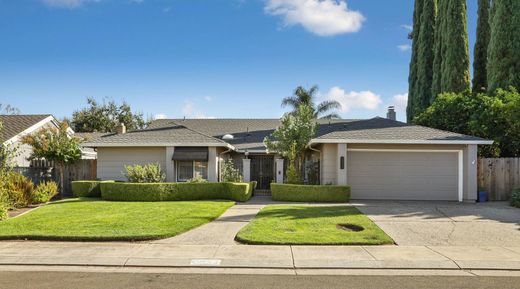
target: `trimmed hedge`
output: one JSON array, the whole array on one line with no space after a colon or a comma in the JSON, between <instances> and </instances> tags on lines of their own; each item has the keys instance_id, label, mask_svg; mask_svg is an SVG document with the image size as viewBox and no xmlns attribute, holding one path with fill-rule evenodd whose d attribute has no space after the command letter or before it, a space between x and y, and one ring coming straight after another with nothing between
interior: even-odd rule
<instances>
[{"instance_id":1,"label":"trimmed hedge","mask_svg":"<svg viewBox=\"0 0 520 289\"><path fill-rule=\"evenodd\" d=\"M348 202L350 199L350 187L348 186L315 185L303 185L285 184L271 183L272 199L276 201L312 202Z\"/></svg>"},{"instance_id":2,"label":"trimmed hedge","mask_svg":"<svg viewBox=\"0 0 520 289\"><path fill-rule=\"evenodd\" d=\"M185 201L200 200L223 199L244 202L251 199L254 183L134 183L102 182L100 185L102 199L112 201Z\"/></svg>"},{"instance_id":3,"label":"trimmed hedge","mask_svg":"<svg viewBox=\"0 0 520 289\"><path fill-rule=\"evenodd\" d=\"M88 197L97 198L101 197L101 191L100 184L103 182L115 182L113 181L109 181L89 180L84 180L80 181L72 181L72 192L74 197Z\"/></svg>"},{"instance_id":4,"label":"trimmed hedge","mask_svg":"<svg viewBox=\"0 0 520 289\"><path fill-rule=\"evenodd\" d=\"M511 198L511 206L515 207L520 208L520 188L513 190L513 192Z\"/></svg>"}]
</instances>

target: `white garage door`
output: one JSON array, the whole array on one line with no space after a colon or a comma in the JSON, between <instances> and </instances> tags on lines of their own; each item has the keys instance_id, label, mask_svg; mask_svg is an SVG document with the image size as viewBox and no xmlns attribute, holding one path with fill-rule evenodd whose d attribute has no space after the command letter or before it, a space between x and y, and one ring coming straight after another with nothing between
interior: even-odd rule
<instances>
[{"instance_id":1,"label":"white garage door","mask_svg":"<svg viewBox=\"0 0 520 289\"><path fill-rule=\"evenodd\" d=\"M348 182L351 187L353 199L382 199L405 200L444 200L457 201L459 193L459 170L458 166L459 158L458 152L435 152L363 151L347 151L347 174Z\"/></svg>"}]
</instances>

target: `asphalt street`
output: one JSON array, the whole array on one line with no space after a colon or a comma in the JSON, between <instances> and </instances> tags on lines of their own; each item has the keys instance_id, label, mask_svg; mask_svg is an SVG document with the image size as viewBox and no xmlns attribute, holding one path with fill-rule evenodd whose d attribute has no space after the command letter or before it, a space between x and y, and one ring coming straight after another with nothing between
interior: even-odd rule
<instances>
[{"instance_id":1,"label":"asphalt street","mask_svg":"<svg viewBox=\"0 0 520 289\"><path fill-rule=\"evenodd\" d=\"M91 273L61 272L0 272L0 289L23 289L27 288L44 289L84 289L105 288L116 289L123 288L127 289L138 288L154 289L171 288L177 289L181 288L200 289L204 288L227 289L250 289L271 288L302 289L306 288L327 289L341 288L394 289L412 288L416 289L425 288L461 289L468 288L476 289L485 288L501 289L520 288L520 277L481 277L435 276L298 276L268 275L186 274L117 273Z\"/></svg>"}]
</instances>

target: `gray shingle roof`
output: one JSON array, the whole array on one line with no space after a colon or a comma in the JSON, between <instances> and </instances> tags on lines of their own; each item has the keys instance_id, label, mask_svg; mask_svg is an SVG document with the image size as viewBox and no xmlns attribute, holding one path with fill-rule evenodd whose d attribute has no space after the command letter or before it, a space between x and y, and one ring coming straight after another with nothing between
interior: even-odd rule
<instances>
[{"instance_id":1,"label":"gray shingle roof","mask_svg":"<svg viewBox=\"0 0 520 289\"><path fill-rule=\"evenodd\" d=\"M0 120L3 124L3 129L0 134L0 144L8 140L48 117L52 115L48 114L42 114L40 115L0 115Z\"/></svg>"},{"instance_id":2,"label":"gray shingle roof","mask_svg":"<svg viewBox=\"0 0 520 289\"><path fill-rule=\"evenodd\" d=\"M204 145L227 146L227 143L223 141L185 127L186 126L175 125L161 128L151 128L143 130L131 131L124 134L115 134L115 133L103 135L90 141L85 142L81 145L88 147L111 146L126 146L130 145L141 146L154 146L197 145L201 146Z\"/></svg>"},{"instance_id":3,"label":"gray shingle roof","mask_svg":"<svg viewBox=\"0 0 520 289\"><path fill-rule=\"evenodd\" d=\"M338 124L324 125L320 126L317 135L316 140L344 140L357 141L361 143L365 142L384 141L417 142L417 141L430 142L450 141L454 142L469 141L487 141L481 138L431 128L427 127L409 124L384 118L377 117L372 119L355 121L347 124Z\"/></svg>"},{"instance_id":4,"label":"gray shingle roof","mask_svg":"<svg viewBox=\"0 0 520 289\"><path fill-rule=\"evenodd\" d=\"M263 142L265 137L270 135L280 124L280 119L160 119L152 122L147 130L131 132L121 135L113 134L101 137L92 142L84 144L88 146L121 144L126 145L134 144L139 145L163 143L190 144L196 143L222 145L227 143L239 150L247 150L252 151L257 150L266 151ZM486 141L480 138L419 126L404 123L383 118L375 118L364 120L355 120L351 119L339 120L320 120L315 141L326 140L339 142L343 140L368 143L375 142L427 142L444 141L454 143L468 141ZM232 140L221 140L226 133L235 136Z\"/></svg>"}]
</instances>

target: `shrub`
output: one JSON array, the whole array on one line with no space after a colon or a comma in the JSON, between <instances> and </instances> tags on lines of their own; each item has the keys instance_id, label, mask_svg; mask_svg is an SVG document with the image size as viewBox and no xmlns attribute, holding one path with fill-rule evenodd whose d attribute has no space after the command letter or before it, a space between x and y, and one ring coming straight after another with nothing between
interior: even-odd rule
<instances>
[{"instance_id":1,"label":"shrub","mask_svg":"<svg viewBox=\"0 0 520 289\"><path fill-rule=\"evenodd\" d=\"M125 166L126 171L125 176L129 182L134 183L159 183L164 182L165 176L161 169L159 164L158 163L154 164L149 164L142 166L141 165Z\"/></svg>"},{"instance_id":2,"label":"shrub","mask_svg":"<svg viewBox=\"0 0 520 289\"><path fill-rule=\"evenodd\" d=\"M15 208L24 207L30 204L30 198L34 189L34 184L31 180L19 173L10 172L8 176L7 183L6 187L9 205L10 207Z\"/></svg>"},{"instance_id":3,"label":"shrub","mask_svg":"<svg viewBox=\"0 0 520 289\"><path fill-rule=\"evenodd\" d=\"M7 217L7 212L9 208L9 203L7 197L7 193L2 190L2 188L0 188L0 221L6 219Z\"/></svg>"},{"instance_id":4,"label":"shrub","mask_svg":"<svg viewBox=\"0 0 520 289\"><path fill-rule=\"evenodd\" d=\"M206 179L202 178L203 177L199 175L194 178L187 180L188 183L207 183L208 181Z\"/></svg>"},{"instance_id":5,"label":"shrub","mask_svg":"<svg viewBox=\"0 0 520 289\"><path fill-rule=\"evenodd\" d=\"M520 188L519 188L515 190L514 190L511 197L511 205L514 207L520 208Z\"/></svg>"},{"instance_id":6,"label":"shrub","mask_svg":"<svg viewBox=\"0 0 520 289\"><path fill-rule=\"evenodd\" d=\"M289 165L286 173L287 177L287 183L290 184L301 184L301 178L297 171L295 166L293 162L292 161Z\"/></svg>"},{"instance_id":7,"label":"shrub","mask_svg":"<svg viewBox=\"0 0 520 289\"><path fill-rule=\"evenodd\" d=\"M232 160L227 160L223 162L221 172L222 182L242 182L243 177L238 169L236 169Z\"/></svg>"},{"instance_id":8,"label":"shrub","mask_svg":"<svg viewBox=\"0 0 520 289\"><path fill-rule=\"evenodd\" d=\"M278 201L312 202L348 202L350 199L350 187L346 186L335 186L313 185L303 185L285 184L271 183L272 199Z\"/></svg>"},{"instance_id":9,"label":"shrub","mask_svg":"<svg viewBox=\"0 0 520 289\"><path fill-rule=\"evenodd\" d=\"M253 183L129 183L107 182L100 183L101 191L101 195L104 200L117 201L183 201L196 200L219 199L228 199L241 202L249 200L251 198L253 187Z\"/></svg>"},{"instance_id":10,"label":"shrub","mask_svg":"<svg viewBox=\"0 0 520 289\"><path fill-rule=\"evenodd\" d=\"M45 203L52 199L52 197L53 197L58 194L58 187L57 183L52 181L47 181L49 182L44 182L40 183L32 193L30 199L30 200L32 204L36 204Z\"/></svg>"},{"instance_id":11,"label":"shrub","mask_svg":"<svg viewBox=\"0 0 520 289\"><path fill-rule=\"evenodd\" d=\"M92 197L97 198L101 197L100 182L102 181L92 180L84 180L80 181L72 181L72 192L74 197Z\"/></svg>"}]
</instances>

